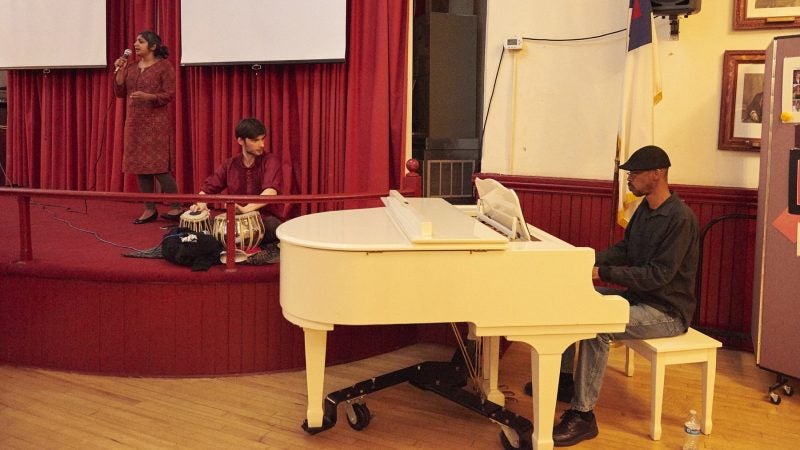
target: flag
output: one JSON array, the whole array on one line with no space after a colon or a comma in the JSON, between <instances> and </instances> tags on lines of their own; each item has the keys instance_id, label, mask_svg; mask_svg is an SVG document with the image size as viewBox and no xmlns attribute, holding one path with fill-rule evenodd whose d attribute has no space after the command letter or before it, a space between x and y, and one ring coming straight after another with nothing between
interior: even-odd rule
<instances>
[{"instance_id":1,"label":"flag","mask_svg":"<svg viewBox=\"0 0 800 450\"><path fill-rule=\"evenodd\" d=\"M643 146L654 144L654 106L660 101L662 93L655 31L650 0L630 0L628 36L628 48L625 67L621 114L618 131L617 148L617 161L622 162L627 160L631 153ZM617 221L622 227L626 227L633 213L641 200L627 190L627 181L625 176L619 174L618 203Z\"/></svg>"}]
</instances>

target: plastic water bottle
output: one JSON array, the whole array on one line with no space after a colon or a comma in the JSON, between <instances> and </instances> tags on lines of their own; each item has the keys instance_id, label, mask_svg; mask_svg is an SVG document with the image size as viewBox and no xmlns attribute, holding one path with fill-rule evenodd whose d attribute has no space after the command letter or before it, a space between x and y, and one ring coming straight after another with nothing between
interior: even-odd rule
<instances>
[{"instance_id":1,"label":"plastic water bottle","mask_svg":"<svg viewBox=\"0 0 800 450\"><path fill-rule=\"evenodd\" d=\"M699 443L701 428L697 418L697 414L695 410L690 410L688 418L684 425L685 440L682 449L685 450L699 450Z\"/></svg>"}]
</instances>

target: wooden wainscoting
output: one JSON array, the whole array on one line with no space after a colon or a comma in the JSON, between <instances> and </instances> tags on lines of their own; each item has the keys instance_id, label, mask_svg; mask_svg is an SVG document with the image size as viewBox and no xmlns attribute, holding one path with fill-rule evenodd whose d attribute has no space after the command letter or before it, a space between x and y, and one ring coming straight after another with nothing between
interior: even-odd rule
<instances>
[{"instance_id":1,"label":"wooden wainscoting","mask_svg":"<svg viewBox=\"0 0 800 450\"><path fill-rule=\"evenodd\" d=\"M699 288L701 309L694 325L718 338L729 348L752 350L750 335L753 288L755 221L739 217L757 214L757 190L751 189L681 185L671 185L697 216L701 229L719 217L731 215L738 216L714 224L705 235ZM475 174L481 178L494 178L517 192L526 220L530 223L574 245L603 249L622 237L622 228L615 224L615 217L612 182L608 181L482 174Z\"/></svg>"}]
</instances>

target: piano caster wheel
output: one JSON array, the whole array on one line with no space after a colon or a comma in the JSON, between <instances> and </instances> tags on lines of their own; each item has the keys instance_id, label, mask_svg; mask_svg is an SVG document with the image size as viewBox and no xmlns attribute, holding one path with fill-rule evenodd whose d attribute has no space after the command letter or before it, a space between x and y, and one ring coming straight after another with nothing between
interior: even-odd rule
<instances>
[{"instance_id":1,"label":"piano caster wheel","mask_svg":"<svg viewBox=\"0 0 800 450\"><path fill-rule=\"evenodd\" d=\"M501 444L504 450L532 450L532 444L529 438L523 438L519 436L516 432L512 430L510 431L513 437L510 440L505 431L501 430L500 435Z\"/></svg>"},{"instance_id":2,"label":"piano caster wheel","mask_svg":"<svg viewBox=\"0 0 800 450\"><path fill-rule=\"evenodd\" d=\"M770 402L776 405L779 405L781 402L781 397L777 394L773 393L769 393L769 398Z\"/></svg>"},{"instance_id":3,"label":"piano caster wheel","mask_svg":"<svg viewBox=\"0 0 800 450\"><path fill-rule=\"evenodd\" d=\"M355 430L359 431L367 427L371 419L371 414L366 404L364 403L354 403L350 404L347 404L346 409L347 417L349 425Z\"/></svg>"}]
</instances>

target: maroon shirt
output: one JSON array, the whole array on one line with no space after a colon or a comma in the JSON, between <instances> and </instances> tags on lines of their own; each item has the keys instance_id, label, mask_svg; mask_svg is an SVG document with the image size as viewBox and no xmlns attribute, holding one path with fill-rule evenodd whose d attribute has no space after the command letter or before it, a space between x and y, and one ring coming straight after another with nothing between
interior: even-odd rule
<instances>
[{"instance_id":1,"label":"maroon shirt","mask_svg":"<svg viewBox=\"0 0 800 450\"><path fill-rule=\"evenodd\" d=\"M227 193L231 195L259 195L264 190L270 188L275 189L279 194L282 181L281 165L278 157L273 154L265 154L256 157L253 165L249 169L243 165L243 154L239 154L224 161L211 176L206 179L201 189L205 194L218 194L227 188Z\"/></svg>"}]
</instances>

